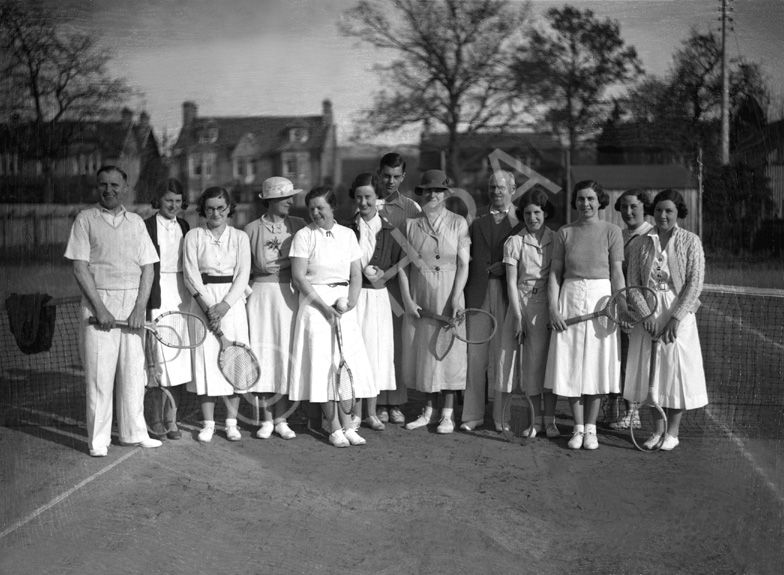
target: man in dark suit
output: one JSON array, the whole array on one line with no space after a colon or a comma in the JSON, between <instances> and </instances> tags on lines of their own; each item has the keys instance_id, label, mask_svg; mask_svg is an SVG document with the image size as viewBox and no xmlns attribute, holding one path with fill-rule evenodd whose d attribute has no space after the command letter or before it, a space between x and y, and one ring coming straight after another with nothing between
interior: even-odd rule
<instances>
[{"instance_id":1,"label":"man in dark suit","mask_svg":"<svg viewBox=\"0 0 784 575\"><path fill-rule=\"evenodd\" d=\"M503 244L519 223L511 199L516 187L512 172L500 170L491 175L488 185L489 210L475 218L470 226L471 246L471 257L468 280L464 292L466 307L482 309L489 312L496 318L497 328L495 336L488 343L468 345L468 370L462 417L461 430L472 430L483 424L487 383L494 390L495 376L499 361L501 328L503 324L508 304L505 279L505 265L503 261ZM494 400L493 415L497 431L503 430L502 406L498 400ZM467 328L470 332L478 327L469 323Z\"/></svg>"}]
</instances>

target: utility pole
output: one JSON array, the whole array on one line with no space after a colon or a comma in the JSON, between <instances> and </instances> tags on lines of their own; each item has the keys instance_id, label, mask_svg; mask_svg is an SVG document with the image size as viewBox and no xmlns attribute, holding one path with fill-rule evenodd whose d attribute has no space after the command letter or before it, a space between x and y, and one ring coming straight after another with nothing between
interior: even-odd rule
<instances>
[{"instance_id":1,"label":"utility pole","mask_svg":"<svg viewBox=\"0 0 784 575\"><path fill-rule=\"evenodd\" d=\"M727 27L728 22L731 18L727 12L732 10L728 6L729 0L722 0L721 27L721 45L722 55L721 70L722 90L721 113L721 162L722 166L727 166L730 162L729 129L729 76L727 52Z\"/></svg>"}]
</instances>

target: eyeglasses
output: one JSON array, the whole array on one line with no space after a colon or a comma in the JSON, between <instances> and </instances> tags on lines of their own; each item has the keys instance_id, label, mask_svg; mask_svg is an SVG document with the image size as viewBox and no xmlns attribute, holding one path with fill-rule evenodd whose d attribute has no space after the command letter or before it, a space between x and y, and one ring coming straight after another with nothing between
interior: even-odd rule
<instances>
[{"instance_id":1,"label":"eyeglasses","mask_svg":"<svg viewBox=\"0 0 784 575\"><path fill-rule=\"evenodd\" d=\"M228 206L223 206L221 207L205 207L204 210L206 214L223 214L228 210Z\"/></svg>"}]
</instances>

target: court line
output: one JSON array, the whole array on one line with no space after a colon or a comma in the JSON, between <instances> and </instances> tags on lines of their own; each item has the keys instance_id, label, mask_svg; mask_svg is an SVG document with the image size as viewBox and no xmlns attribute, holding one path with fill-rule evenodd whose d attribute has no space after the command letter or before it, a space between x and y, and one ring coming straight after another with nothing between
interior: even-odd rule
<instances>
[{"instance_id":1,"label":"court line","mask_svg":"<svg viewBox=\"0 0 784 575\"><path fill-rule=\"evenodd\" d=\"M61 502L74 493L100 476L107 472L134 455L142 451L142 448L137 448L124 455L114 462L90 476L65 492L56 497L48 503L40 507L24 518L18 521L5 530L0 533L0 540L1 540L54 506Z\"/></svg>"},{"instance_id":2,"label":"court line","mask_svg":"<svg viewBox=\"0 0 784 575\"><path fill-rule=\"evenodd\" d=\"M711 420L728 436L755 471L762 479L782 506L784 506L784 495L780 492L778 487L774 481L770 479L766 471L758 464L756 459L746 447L745 442L735 434L725 425L719 421L706 408L706 413Z\"/></svg>"}]
</instances>

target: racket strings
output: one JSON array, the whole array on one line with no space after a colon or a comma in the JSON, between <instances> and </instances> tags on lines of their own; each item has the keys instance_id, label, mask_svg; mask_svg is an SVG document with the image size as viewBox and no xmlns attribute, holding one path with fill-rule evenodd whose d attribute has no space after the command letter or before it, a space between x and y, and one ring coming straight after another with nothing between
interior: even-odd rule
<instances>
[{"instance_id":1,"label":"racket strings","mask_svg":"<svg viewBox=\"0 0 784 575\"><path fill-rule=\"evenodd\" d=\"M468 309L455 318L456 326L456 331L455 336L465 342L471 344L475 344L484 343L492 339L496 331L496 320L491 314L482 310L474 309Z\"/></svg>"},{"instance_id":2,"label":"racket strings","mask_svg":"<svg viewBox=\"0 0 784 575\"><path fill-rule=\"evenodd\" d=\"M353 387L353 376L349 368L345 363L341 363L337 375L338 400L344 413L349 414L353 409L355 401Z\"/></svg>"},{"instance_id":3,"label":"racket strings","mask_svg":"<svg viewBox=\"0 0 784 575\"><path fill-rule=\"evenodd\" d=\"M175 347L195 347L201 344L206 337L207 331L205 323L198 317L192 314L180 313L170 313L159 317L156 321L158 336L165 345L169 345Z\"/></svg>"},{"instance_id":4,"label":"racket strings","mask_svg":"<svg viewBox=\"0 0 784 575\"><path fill-rule=\"evenodd\" d=\"M655 292L647 288L629 288L620 292L609 301L607 313L610 318L619 323L635 324L651 316L656 311L657 303Z\"/></svg>"},{"instance_id":5,"label":"racket strings","mask_svg":"<svg viewBox=\"0 0 784 575\"><path fill-rule=\"evenodd\" d=\"M260 376L260 368L252 351L248 348L235 344L227 347L219 354L219 364L221 371L228 381L237 389L247 389L256 384Z\"/></svg>"}]
</instances>

